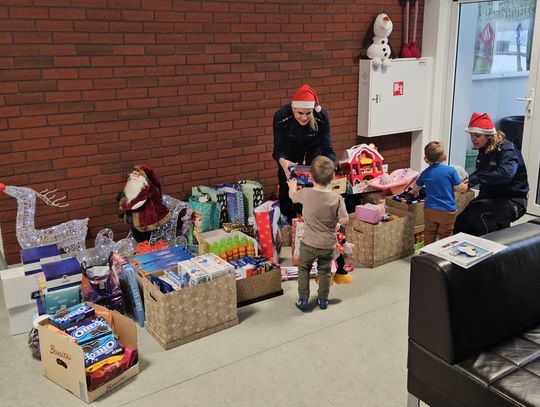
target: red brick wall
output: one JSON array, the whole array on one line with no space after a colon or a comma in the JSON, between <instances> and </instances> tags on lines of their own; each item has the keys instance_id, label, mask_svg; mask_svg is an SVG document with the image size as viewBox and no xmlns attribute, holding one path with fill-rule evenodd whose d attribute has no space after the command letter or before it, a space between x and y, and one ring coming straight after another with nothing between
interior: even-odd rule
<instances>
[{"instance_id":1,"label":"red brick wall","mask_svg":"<svg viewBox=\"0 0 540 407\"><path fill-rule=\"evenodd\" d=\"M319 93L322 105L330 113L335 150L340 155L344 149L358 142L356 131L358 57L371 20L379 11L386 11L394 21L394 31L390 38L395 51L400 51L402 10L398 0L385 0L376 5L366 0L293 0L196 1L157 0L0 0L0 181L8 185L29 186L37 190L56 188L67 196L70 207L59 209L38 205L36 223L39 228L75 218L90 217L89 243L102 227L111 226L120 238L127 232L116 216L115 193L123 188L124 175L134 164L145 163L155 168L162 180L164 192L185 199L191 186L247 178L262 180L269 195L276 190L276 165L271 158L273 139L271 124L274 111L290 99L295 89L304 82L310 83ZM15 235L16 201L4 195L0 199L0 220L8 263L17 262L19 248ZM408 166L410 134L373 139L392 168Z\"/></svg>"}]
</instances>

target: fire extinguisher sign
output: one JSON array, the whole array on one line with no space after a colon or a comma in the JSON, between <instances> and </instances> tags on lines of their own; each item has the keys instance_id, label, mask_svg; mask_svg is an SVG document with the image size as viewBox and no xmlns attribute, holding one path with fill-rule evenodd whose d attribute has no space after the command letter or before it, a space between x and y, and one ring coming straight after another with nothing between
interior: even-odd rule
<instances>
[{"instance_id":1,"label":"fire extinguisher sign","mask_svg":"<svg viewBox=\"0 0 540 407\"><path fill-rule=\"evenodd\" d=\"M400 96L404 94L404 83L403 81L393 82L393 96Z\"/></svg>"}]
</instances>

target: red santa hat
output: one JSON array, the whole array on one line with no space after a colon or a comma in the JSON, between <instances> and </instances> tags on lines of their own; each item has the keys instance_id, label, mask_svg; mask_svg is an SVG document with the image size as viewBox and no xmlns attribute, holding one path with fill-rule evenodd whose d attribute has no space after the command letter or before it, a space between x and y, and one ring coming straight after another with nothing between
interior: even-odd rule
<instances>
[{"instance_id":1,"label":"red santa hat","mask_svg":"<svg viewBox=\"0 0 540 407\"><path fill-rule=\"evenodd\" d=\"M316 93L314 89L307 84L303 84L295 93L291 105L294 108L309 109L313 109L317 112L321 112L321 107Z\"/></svg>"},{"instance_id":2,"label":"red santa hat","mask_svg":"<svg viewBox=\"0 0 540 407\"><path fill-rule=\"evenodd\" d=\"M472 133L488 135L493 135L497 133L496 129L493 122L490 117L487 113L482 113L474 112L471 117L468 127L465 128L465 132Z\"/></svg>"}]
</instances>

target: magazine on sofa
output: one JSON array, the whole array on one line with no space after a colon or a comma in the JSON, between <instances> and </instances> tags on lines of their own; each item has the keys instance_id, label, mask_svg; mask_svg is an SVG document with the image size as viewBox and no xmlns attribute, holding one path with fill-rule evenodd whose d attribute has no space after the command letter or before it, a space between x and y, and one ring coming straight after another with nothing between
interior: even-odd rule
<instances>
[{"instance_id":1,"label":"magazine on sofa","mask_svg":"<svg viewBox=\"0 0 540 407\"><path fill-rule=\"evenodd\" d=\"M483 238L474 236L464 233L458 233L458 234L445 238L423 247L420 252L429 253L445 259L464 268L469 268L490 256L505 249L506 246Z\"/></svg>"}]
</instances>

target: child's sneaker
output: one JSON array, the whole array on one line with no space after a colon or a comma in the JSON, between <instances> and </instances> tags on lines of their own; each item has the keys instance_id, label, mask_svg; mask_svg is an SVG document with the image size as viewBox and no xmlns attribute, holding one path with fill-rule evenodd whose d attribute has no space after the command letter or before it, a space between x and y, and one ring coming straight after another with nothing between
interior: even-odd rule
<instances>
[{"instance_id":1,"label":"child's sneaker","mask_svg":"<svg viewBox=\"0 0 540 407\"><path fill-rule=\"evenodd\" d=\"M308 299L299 299L295 304L296 307L300 310L304 312L307 310L308 306Z\"/></svg>"},{"instance_id":2,"label":"child's sneaker","mask_svg":"<svg viewBox=\"0 0 540 407\"><path fill-rule=\"evenodd\" d=\"M323 310L327 309L328 305L328 299L318 299L318 304L319 308Z\"/></svg>"}]
</instances>

